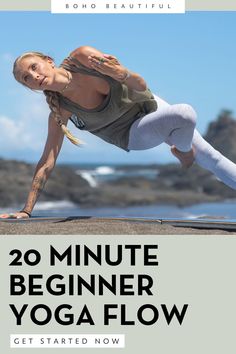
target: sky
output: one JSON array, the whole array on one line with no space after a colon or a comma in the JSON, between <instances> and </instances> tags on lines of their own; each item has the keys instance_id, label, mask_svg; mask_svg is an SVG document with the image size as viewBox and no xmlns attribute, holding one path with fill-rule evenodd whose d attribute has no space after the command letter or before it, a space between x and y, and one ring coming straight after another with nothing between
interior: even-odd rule
<instances>
[{"instance_id":1,"label":"sky","mask_svg":"<svg viewBox=\"0 0 236 354\"><path fill-rule=\"evenodd\" d=\"M74 49L82 45L90 45L104 52L115 55L127 68L142 75L153 92L172 104L187 103L193 106L198 115L197 128L204 135L209 123L217 118L223 108L236 112L235 81L236 49L235 43L236 33L236 12L188 12L184 14L146 14L106 15L53 14L46 12L0 12L0 90L1 94L0 117L0 158L22 160L37 163L42 153L47 134L47 122L49 111L43 94L32 92L15 81L12 74L12 65L16 57L26 51L40 51L53 57L58 65ZM128 153L108 144L88 133L77 130L70 122L69 129L87 143L83 148L76 147L65 139L58 162L78 163L165 163L175 161L168 148L165 144L150 150Z\"/></svg>"}]
</instances>

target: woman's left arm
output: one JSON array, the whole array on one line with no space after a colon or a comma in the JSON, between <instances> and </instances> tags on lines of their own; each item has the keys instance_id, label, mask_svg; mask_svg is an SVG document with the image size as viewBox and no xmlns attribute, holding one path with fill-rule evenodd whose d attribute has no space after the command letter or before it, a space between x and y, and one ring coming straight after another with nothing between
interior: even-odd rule
<instances>
[{"instance_id":1,"label":"woman's left arm","mask_svg":"<svg viewBox=\"0 0 236 354\"><path fill-rule=\"evenodd\" d=\"M82 64L86 66L94 69L106 75L110 76L114 79L122 83L125 83L126 86L132 89L139 91L144 91L147 89L147 85L144 79L138 74L130 71L126 68L118 61L116 57L109 55L103 53L94 48L87 46L82 46L73 51L71 55L78 59Z\"/></svg>"}]
</instances>

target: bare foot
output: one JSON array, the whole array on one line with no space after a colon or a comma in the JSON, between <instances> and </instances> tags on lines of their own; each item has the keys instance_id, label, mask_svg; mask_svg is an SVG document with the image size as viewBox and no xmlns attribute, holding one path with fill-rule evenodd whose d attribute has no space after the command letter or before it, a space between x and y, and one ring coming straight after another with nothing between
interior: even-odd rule
<instances>
[{"instance_id":1,"label":"bare foot","mask_svg":"<svg viewBox=\"0 0 236 354\"><path fill-rule=\"evenodd\" d=\"M194 150L193 147L190 151L186 152L182 152L178 150L175 146L171 146L171 151L173 155L177 158L178 158L181 163L182 167L187 168L191 167L193 163L195 158L194 154Z\"/></svg>"}]
</instances>

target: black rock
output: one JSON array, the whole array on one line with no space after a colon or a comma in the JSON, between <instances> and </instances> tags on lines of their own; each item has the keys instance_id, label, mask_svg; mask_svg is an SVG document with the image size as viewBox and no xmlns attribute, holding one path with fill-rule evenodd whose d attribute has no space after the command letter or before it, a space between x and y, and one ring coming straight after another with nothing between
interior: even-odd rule
<instances>
[{"instance_id":1,"label":"black rock","mask_svg":"<svg viewBox=\"0 0 236 354\"><path fill-rule=\"evenodd\" d=\"M35 165L12 160L9 161L1 159L0 162L0 206L4 207L24 204L31 185L32 179L34 173ZM66 200L70 200L79 204L85 194L89 193L91 189L87 181L75 174L74 170L67 167L59 167L61 166L55 168L38 200L45 201Z\"/></svg>"}]
</instances>

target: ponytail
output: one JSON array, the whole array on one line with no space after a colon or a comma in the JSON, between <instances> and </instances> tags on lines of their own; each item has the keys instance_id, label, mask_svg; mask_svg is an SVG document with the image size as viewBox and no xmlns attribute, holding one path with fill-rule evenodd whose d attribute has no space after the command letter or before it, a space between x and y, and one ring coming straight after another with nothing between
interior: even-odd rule
<instances>
[{"instance_id":1,"label":"ponytail","mask_svg":"<svg viewBox=\"0 0 236 354\"><path fill-rule=\"evenodd\" d=\"M46 100L53 114L54 118L61 129L63 133L69 140L69 141L75 145L80 146L84 145L84 142L74 136L63 122L61 118L60 112L59 99L59 93L57 92L52 91L48 90L44 90L44 93L46 97Z\"/></svg>"}]
</instances>

